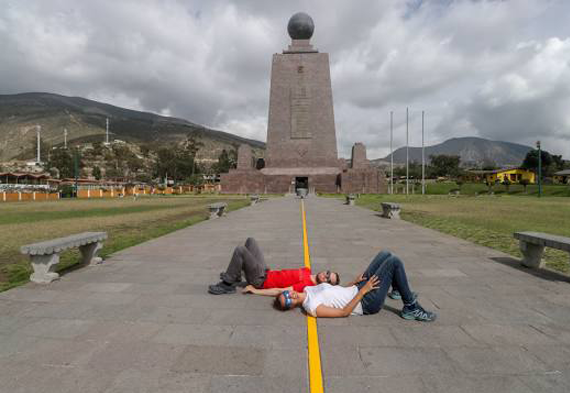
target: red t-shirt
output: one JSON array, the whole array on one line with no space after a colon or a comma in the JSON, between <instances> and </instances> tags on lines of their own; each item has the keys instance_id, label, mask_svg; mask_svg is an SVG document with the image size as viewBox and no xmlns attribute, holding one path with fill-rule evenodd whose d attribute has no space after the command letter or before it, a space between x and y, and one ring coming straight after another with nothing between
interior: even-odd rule
<instances>
[{"instance_id":1,"label":"red t-shirt","mask_svg":"<svg viewBox=\"0 0 570 393\"><path fill-rule=\"evenodd\" d=\"M269 270L266 273L266 278L262 288L264 289L277 288L286 288L292 286L295 291L302 292L306 286L311 286L315 285L311 279L311 272L309 268L305 267L304 268L296 269L279 270L275 271Z\"/></svg>"}]
</instances>

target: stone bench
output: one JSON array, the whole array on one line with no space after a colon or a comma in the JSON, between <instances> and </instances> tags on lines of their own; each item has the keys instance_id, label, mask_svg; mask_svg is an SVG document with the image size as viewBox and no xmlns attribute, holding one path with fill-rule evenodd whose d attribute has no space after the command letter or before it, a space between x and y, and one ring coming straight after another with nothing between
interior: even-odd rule
<instances>
[{"instance_id":1,"label":"stone bench","mask_svg":"<svg viewBox=\"0 0 570 393\"><path fill-rule=\"evenodd\" d=\"M222 216L225 214L225 210L227 206L227 203L223 202L217 202L219 203L214 203L209 205L209 209L210 215L209 219L214 219Z\"/></svg>"},{"instance_id":2,"label":"stone bench","mask_svg":"<svg viewBox=\"0 0 570 393\"><path fill-rule=\"evenodd\" d=\"M250 198L250 205L252 206L256 204L261 201L260 196L258 195L251 195Z\"/></svg>"},{"instance_id":3,"label":"stone bench","mask_svg":"<svg viewBox=\"0 0 570 393\"><path fill-rule=\"evenodd\" d=\"M382 210L383 212L382 217L390 219L400 219L400 205L396 203L388 202L382 202L381 204Z\"/></svg>"},{"instance_id":4,"label":"stone bench","mask_svg":"<svg viewBox=\"0 0 570 393\"><path fill-rule=\"evenodd\" d=\"M519 241L519 246L523 256L521 264L527 267L534 268L539 268L543 267L542 258L544 247L549 247L568 252L570 253L570 238L538 232L515 232L513 237Z\"/></svg>"},{"instance_id":5,"label":"stone bench","mask_svg":"<svg viewBox=\"0 0 570 393\"><path fill-rule=\"evenodd\" d=\"M355 201L356 197L354 194L349 194L347 195L346 196L346 204L350 206L354 206L355 205Z\"/></svg>"},{"instance_id":6,"label":"stone bench","mask_svg":"<svg viewBox=\"0 0 570 393\"><path fill-rule=\"evenodd\" d=\"M82 255L82 263L87 264L97 264L102 262L101 258L96 256L99 250L103 247L102 242L107 239L107 232L86 232L43 242L21 246L21 253L30 256L32 266L34 271L30 278L31 281L37 283L49 283L59 278L59 274L54 271L55 265L59 263L59 256L60 252L73 248L79 248Z\"/></svg>"}]
</instances>

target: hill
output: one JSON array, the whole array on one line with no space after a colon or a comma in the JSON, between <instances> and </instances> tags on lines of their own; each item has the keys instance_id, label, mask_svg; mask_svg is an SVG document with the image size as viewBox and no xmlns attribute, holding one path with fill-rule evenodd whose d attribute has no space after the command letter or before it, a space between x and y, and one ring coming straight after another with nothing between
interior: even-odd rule
<instances>
[{"instance_id":1,"label":"hill","mask_svg":"<svg viewBox=\"0 0 570 393\"><path fill-rule=\"evenodd\" d=\"M17 158L29 159L34 157L35 125L42 125L42 140L53 146L62 145L64 140L63 128L68 130L68 143L82 143L104 140L107 117L110 122L110 140L118 139L137 144L150 143L158 145L179 141L193 135L205 145L197 154L197 159L217 159L222 149L231 149L243 143L249 144L259 154L265 150L265 143L240 137L229 133L210 129L183 119L162 116L151 113L126 109L79 97L70 97L47 93L25 93L12 95L0 95L0 162Z\"/></svg>"},{"instance_id":2,"label":"hill","mask_svg":"<svg viewBox=\"0 0 570 393\"><path fill-rule=\"evenodd\" d=\"M531 147L514 143L499 141L493 141L481 138L473 137L464 137L460 138L452 138L440 144L425 147L425 152L426 162L429 162L429 156L442 154L451 155L460 155L462 166L480 166L486 163L493 163L498 166L517 166L521 164ZM401 147L394 151L394 163L399 164L405 164L406 160L406 147ZM409 157L410 161L421 162L422 152L420 147L409 147ZM382 159L372 160L378 164L382 162L390 162L390 154Z\"/></svg>"}]
</instances>

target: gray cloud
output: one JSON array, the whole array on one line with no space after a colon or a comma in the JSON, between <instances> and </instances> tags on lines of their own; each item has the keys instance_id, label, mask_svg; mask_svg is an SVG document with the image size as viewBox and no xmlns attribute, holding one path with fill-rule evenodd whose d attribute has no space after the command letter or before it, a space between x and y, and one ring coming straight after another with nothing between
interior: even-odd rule
<instances>
[{"instance_id":1,"label":"gray cloud","mask_svg":"<svg viewBox=\"0 0 570 393\"><path fill-rule=\"evenodd\" d=\"M566 22L570 4L563 0L476 1L461 0L403 1L399 0L346 2L341 0L270 2L246 0L174 1L25 1L0 0L1 95L29 91L46 91L87 97L135 109L146 110L183 118L248 137L265 140L267 120L271 55L287 47L286 23L291 14L302 9L312 15L317 27L312 41L321 51L330 53L339 152L347 157L354 141L365 142L372 158L389 153L389 111L395 111L395 147L405 144L405 107L410 106L410 141L414 146L420 144L420 113L425 109L428 143L440 142L452 136L478 135L487 138L529 144L540 138L547 150L570 158L570 116L566 113L570 103L570 27Z\"/></svg>"}]
</instances>

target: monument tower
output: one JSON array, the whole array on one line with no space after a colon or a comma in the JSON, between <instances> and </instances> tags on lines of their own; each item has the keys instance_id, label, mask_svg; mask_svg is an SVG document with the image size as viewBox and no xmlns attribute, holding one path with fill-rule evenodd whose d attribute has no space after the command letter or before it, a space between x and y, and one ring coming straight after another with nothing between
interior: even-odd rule
<instances>
[{"instance_id":1,"label":"monument tower","mask_svg":"<svg viewBox=\"0 0 570 393\"><path fill-rule=\"evenodd\" d=\"M266 167L262 171L264 175L273 177L270 188L279 188L281 192L289 190L291 182L295 181L296 187L302 186L320 191L337 192L336 178L340 172L337 151L329 60L328 53L320 53L309 43L314 31L314 23L310 16L304 13L297 13L290 18L288 25L288 32L292 40L291 45L281 54L274 54L272 62L269 112L267 138Z\"/></svg>"},{"instance_id":2,"label":"monument tower","mask_svg":"<svg viewBox=\"0 0 570 393\"><path fill-rule=\"evenodd\" d=\"M364 145L359 144L356 162L362 162L349 168L343 168L338 157L330 73L329 57L327 53L321 53L311 45L310 40L315 29L312 17L302 12L293 15L290 19L287 28L292 43L282 53L273 55L272 64L265 167L260 170L254 170L252 163L251 150L242 146L238 151L238 168L221 176L222 192L233 193L293 193L298 188L305 188L312 192L361 192L378 192L383 176L374 168L369 167ZM345 178L347 187L343 187L343 178Z\"/></svg>"}]
</instances>

